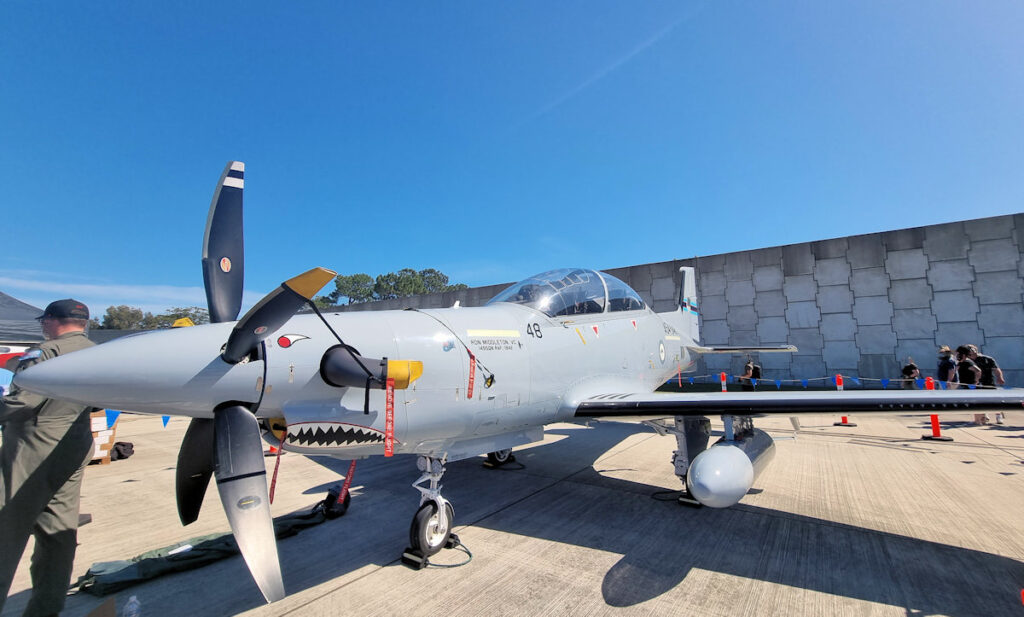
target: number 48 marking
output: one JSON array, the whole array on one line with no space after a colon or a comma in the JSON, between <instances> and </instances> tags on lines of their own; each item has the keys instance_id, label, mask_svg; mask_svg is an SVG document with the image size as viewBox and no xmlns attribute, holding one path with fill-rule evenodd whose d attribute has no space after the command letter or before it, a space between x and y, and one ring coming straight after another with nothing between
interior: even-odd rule
<instances>
[{"instance_id":1,"label":"number 48 marking","mask_svg":"<svg viewBox=\"0 0 1024 617\"><path fill-rule=\"evenodd\" d=\"M530 336L537 338L542 338L543 336L539 324L535 323L527 325L526 333Z\"/></svg>"}]
</instances>

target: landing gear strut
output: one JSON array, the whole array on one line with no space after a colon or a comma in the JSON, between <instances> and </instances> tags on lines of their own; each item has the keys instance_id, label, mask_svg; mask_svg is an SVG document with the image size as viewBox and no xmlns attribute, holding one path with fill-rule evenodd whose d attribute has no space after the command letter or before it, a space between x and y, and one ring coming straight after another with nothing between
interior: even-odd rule
<instances>
[{"instance_id":1,"label":"landing gear strut","mask_svg":"<svg viewBox=\"0 0 1024 617\"><path fill-rule=\"evenodd\" d=\"M422 569L428 565L428 558L437 553L443 548L451 548L458 544L458 537L451 531L454 519L454 510L450 503L440 495L440 480L445 470L444 459L420 456L417 461L417 466L423 473L413 485L421 494L420 506L413 518L410 528L410 545L403 553L401 562L414 569ZM425 487L420 484L428 481L430 486Z\"/></svg>"},{"instance_id":2,"label":"landing gear strut","mask_svg":"<svg viewBox=\"0 0 1024 617\"><path fill-rule=\"evenodd\" d=\"M674 419L675 430L671 431L675 435L677 442L677 449L673 454L672 461L674 465L676 474L682 482L684 487L677 500L680 505L697 508L703 505L690 495L687 482L687 476L690 464L697 455L707 449L710 433L710 421L707 417L677 416Z\"/></svg>"},{"instance_id":3,"label":"landing gear strut","mask_svg":"<svg viewBox=\"0 0 1024 617\"><path fill-rule=\"evenodd\" d=\"M488 453L487 456L486 465L493 468L500 467L510 463L515 462L516 458L512 454L512 449L510 448Z\"/></svg>"}]
</instances>

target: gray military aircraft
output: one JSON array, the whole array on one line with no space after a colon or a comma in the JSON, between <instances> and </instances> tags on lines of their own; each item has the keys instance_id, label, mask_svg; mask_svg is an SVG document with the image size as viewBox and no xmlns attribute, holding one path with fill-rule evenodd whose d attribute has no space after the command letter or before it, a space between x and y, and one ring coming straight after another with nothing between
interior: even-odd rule
<instances>
[{"instance_id":1,"label":"gray military aircraft","mask_svg":"<svg viewBox=\"0 0 1024 617\"><path fill-rule=\"evenodd\" d=\"M262 439L289 452L351 459L414 453L418 460L420 505L413 518L406 557L425 560L449 543L455 511L439 490L446 463L486 454L495 467L510 461L513 447L542 440L545 425L584 417L664 415L675 418L668 431L676 436L675 470L685 486L682 500L722 509L740 501L774 453L772 438L752 425L754 418L771 414L832 413L897 413L1022 407L1021 391L665 392L654 391L679 370L690 371L700 353L793 352L793 347L710 347L700 345L694 268L684 267L676 309L656 313L624 282L606 273L578 268L547 271L510 286L482 307L320 314L310 300L336 273L318 267L285 282L235 322L241 303L243 270L242 209L244 164L230 161L219 180L207 221L202 260L211 324L136 334L42 363L17 375L16 384L25 389L94 406L192 417L178 456L176 491L180 518L186 526L197 518L211 474L246 563L268 603L285 596L270 513ZM722 416L726 434L709 448L709 414ZM295 314L308 303L315 314Z\"/></svg>"}]
</instances>

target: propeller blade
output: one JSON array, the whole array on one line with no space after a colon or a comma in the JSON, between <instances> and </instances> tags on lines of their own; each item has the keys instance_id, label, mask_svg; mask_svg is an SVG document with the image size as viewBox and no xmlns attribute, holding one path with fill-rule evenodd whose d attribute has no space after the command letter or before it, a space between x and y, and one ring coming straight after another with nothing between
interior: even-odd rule
<instances>
[{"instance_id":1,"label":"propeller blade","mask_svg":"<svg viewBox=\"0 0 1024 617\"><path fill-rule=\"evenodd\" d=\"M279 600L285 596L269 502L266 473L258 421L249 410L241 406L231 406L214 412L216 465L215 472L219 494L240 551L257 585L268 602Z\"/></svg>"},{"instance_id":2,"label":"propeller blade","mask_svg":"<svg viewBox=\"0 0 1024 617\"><path fill-rule=\"evenodd\" d=\"M235 320L241 307L244 278L243 207L244 163L233 161L227 164L217 185L210 208L203 242L202 265L207 301L211 322L217 323Z\"/></svg>"},{"instance_id":3,"label":"propeller blade","mask_svg":"<svg viewBox=\"0 0 1024 617\"><path fill-rule=\"evenodd\" d=\"M252 351L261 341L275 332L289 320L301 306L336 276L336 272L319 267L308 271L285 282L262 299L234 326L221 357L227 362L233 364L238 362Z\"/></svg>"},{"instance_id":4,"label":"propeller blade","mask_svg":"<svg viewBox=\"0 0 1024 617\"><path fill-rule=\"evenodd\" d=\"M187 525L195 521L198 517L209 482L214 470L214 421L209 419L200 419L196 418L191 420L180 447L176 470L176 492L178 512L183 525Z\"/></svg>"}]
</instances>

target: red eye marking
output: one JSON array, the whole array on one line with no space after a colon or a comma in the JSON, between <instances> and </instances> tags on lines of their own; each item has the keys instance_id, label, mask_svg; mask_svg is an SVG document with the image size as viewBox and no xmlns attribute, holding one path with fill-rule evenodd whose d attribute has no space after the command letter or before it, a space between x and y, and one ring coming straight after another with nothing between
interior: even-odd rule
<instances>
[{"instance_id":1,"label":"red eye marking","mask_svg":"<svg viewBox=\"0 0 1024 617\"><path fill-rule=\"evenodd\" d=\"M297 342L301 340L308 339L309 337L299 334L288 334L280 336L277 340L277 344L282 348L288 348Z\"/></svg>"}]
</instances>

